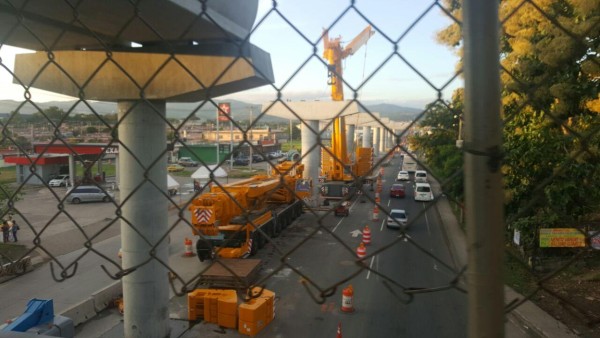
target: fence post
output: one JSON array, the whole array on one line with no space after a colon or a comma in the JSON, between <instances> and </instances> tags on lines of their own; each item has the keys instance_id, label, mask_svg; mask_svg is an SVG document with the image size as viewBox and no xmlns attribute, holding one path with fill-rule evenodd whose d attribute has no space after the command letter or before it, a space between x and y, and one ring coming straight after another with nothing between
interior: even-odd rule
<instances>
[{"instance_id":1,"label":"fence post","mask_svg":"<svg viewBox=\"0 0 600 338\"><path fill-rule=\"evenodd\" d=\"M154 257L150 257L151 252L160 239L168 230L168 207L167 200L160 190L167 192L166 130L164 121L166 113L166 100L141 101L122 101L118 102L119 118L119 139L122 145L119 152L120 161L122 217L121 226L122 263L124 269L144 264L131 273L122 278L124 302L124 336L128 338L156 337L161 338L169 336L169 321L168 317L169 289L167 269L159 261L168 263L168 242L164 241L154 249ZM149 182L144 182L146 175L159 189Z\"/></svg>"},{"instance_id":2,"label":"fence post","mask_svg":"<svg viewBox=\"0 0 600 338\"><path fill-rule=\"evenodd\" d=\"M465 97L465 145L464 149L466 218L468 241L468 299L469 337L504 337L503 253L504 227L502 189L500 167L501 163L502 127L500 116L499 39L498 1L465 0L463 10Z\"/></svg>"}]
</instances>

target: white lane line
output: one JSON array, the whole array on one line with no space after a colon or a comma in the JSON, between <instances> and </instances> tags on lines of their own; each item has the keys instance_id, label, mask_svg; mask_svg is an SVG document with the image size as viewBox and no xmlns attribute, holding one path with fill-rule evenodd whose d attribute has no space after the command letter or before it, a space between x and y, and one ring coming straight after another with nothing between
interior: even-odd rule
<instances>
[{"instance_id":1,"label":"white lane line","mask_svg":"<svg viewBox=\"0 0 600 338\"><path fill-rule=\"evenodd\" d=\"M383 231L384 224L386 223L386 220L382 220L381 227L380 226L380 231Z\"/></svg>"},{"instance_id":2,"label":"white lane line","mask_svg":"<svg viewBox=\"0 0 600 338\"><path fill-rule=\"evenodd\" d=\"M376 256L373 256L370 263L369 268L369 269L372 269L373 264ZM367 274L366 279L369 279L371 271L372 270L369 270Z\"/></svg>"},{"instance_id":3,"label":"white lane line","mask_svg":"<svg viewBox=\"0 0 600 338\"><path fill-rule=\"evenodd\" d=\"M333 228L332 232L335 232L338 227L342 222L344 220L343 216L334 228Z\"/></svg>"},{"instance_id":4,"label":"white lane line","mask_svg":"<svg viewBox=\"0 0 600 338\"><path fill-rule=\"evenodd\" d=\"M429 234L431 236L430 224L429 223L427 215L427 214L426 210L424 214L427 228L428 235ZM423 202L422 206L423 204L423 208L425 211L425 205Z\"/></svg>"}]
</instances>

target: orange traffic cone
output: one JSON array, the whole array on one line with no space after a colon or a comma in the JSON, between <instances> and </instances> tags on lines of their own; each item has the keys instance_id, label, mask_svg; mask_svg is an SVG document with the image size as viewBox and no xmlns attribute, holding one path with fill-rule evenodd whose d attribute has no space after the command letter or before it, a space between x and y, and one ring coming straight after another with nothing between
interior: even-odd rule
<instances>
[{"instance_id":1,"label":"orange traffic cone","mask_svg":"<svg viewBox=\"0 0 600 338\"><path fill-rule=\"evenodd\" d=\"M192 240L188 238L185 238L184 243L185 248L184 257L191 257L195 256L192 249Z\"/></svg>"},{"instance_id":2,"label":"orange traffic cone","mask_svg":"<svg viewBox=\"0 0 600 338\"><path fill-rule=\"evenodd\" d=\"M349 313L354 312L353 301L353 290L352 285L349 285L348 287L343 290L342 304L341 311ZM341 334L341 326L338 326L338 336L342 335Z\"/></svg>"},{"instance_id":3,"label":"orange traffic cone","mask_svg":"<svg viewBox=\"0 0 600 338\"><path fill-rule=\"evenodd\" d=\"M341 322L339 322L338 325L337 329L337 333L336 338L344 338L342 337L341 326Z\"/></svg>"},{"instance_id":4,"label":"orange traffic cone","mask_svg":"<svg viewBox=\"0 0 600 338\"><path fill-rule=\"evenodd\" d=\"M364 243L362 241L359 246L356 250L357 257L361 259L365 257L366 255L366 248Z\"/></svg>"},{"instance_id":5,"label":"orange traffic cone","mask_svg":"<svg viewBox=\"0 0 600 338\"><path fill-rule=\"evenodd\" d=\"M371 231L368 225L365 225L365 226L362 233L362 241L365 245L369 245L371 242Z\"/></svg>"},{"instance_id":6,"label":"orange traffic cone","mask_svg":"<svg viewBox=\"0 0 600 338\"><path fill-rule=\"evenodd\" d=\"M375 206L373 210L373 214L372 219L374 221L378 221L379 219L379 211L377 206Z\"/></svg>"}]
</instances>

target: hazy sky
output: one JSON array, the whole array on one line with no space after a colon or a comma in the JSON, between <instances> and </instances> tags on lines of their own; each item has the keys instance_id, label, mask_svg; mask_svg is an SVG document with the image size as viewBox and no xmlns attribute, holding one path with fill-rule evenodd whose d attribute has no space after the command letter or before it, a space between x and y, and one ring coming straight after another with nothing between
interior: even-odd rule
<instances>
[{"instance_id":1,"label":"hazy sky","mask_svg":"<svg viewBox=\"0 0 600 338\"><path fill-rule=\"evenodd\" d=\"M427 12L433 1L395 0L356 0L355 6L369 21L365 20L355 9L350 8L330 30L330 37L342 36L342 41L347 44L371 22L377 33L357 52L344 60L344 77L354 88L369 79L358 93L361 101L370 102L377 101L421 108L438 97L437 91L432 86L442 88L454 75L457 58L447 47L439 45L435 40L435 33L449 24L451 20L435 6ZM330 100L330 89L327 83L327 69L316 57L322 58L322 42L317 43L318 50L315 58L312 43L317 42L324 28L330 26L348 7L350 2L346 0L287 0L277 1L277 9L281 14L272 11L272 0L260 0L256 23L257 27L251 38L252 43L270 53L276 81L274 85L282 89L282 98L293 100ZM270 85L224 97L255 103L262 103L276 98L276 90ZM4 68L0 68L0 99L23 100L23 89L11 84L11 77ZM0 49L2 64L12 68L16 48L3 45ZM33 91L33 100L42 101L59 100L67 97L53 93ZM462 86L462 79L456 78L441 95L448 100L453 89ZM307 42L280 16L285 16L311 43ZM396 40L403 35L398 45L399 56L393 55L394 47L390 40ZM352 98L353 92L347 87L344 92L347 99ZM307 65L301 65L308 59ZM302 66L301 71L295 73Z\"/></svg>"}]
</instances>

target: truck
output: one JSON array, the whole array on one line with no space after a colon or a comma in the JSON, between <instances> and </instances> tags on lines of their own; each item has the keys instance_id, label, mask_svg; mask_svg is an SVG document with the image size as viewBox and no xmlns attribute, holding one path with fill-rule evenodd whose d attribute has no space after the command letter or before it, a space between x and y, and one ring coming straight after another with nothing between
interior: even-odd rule
<instances>
[{"instance_id":1,"label":"truck","mask_svg":"<svg viewBox=\"0 0 600 338\"><path fill-rule=\"evenodd\" d=\"M258 175L232 183L224 185L213 185L210 190L194 198L188 208L191 214L191 222L194 233L198 238L196 244L196 250L200 260L217 257L226 258L244 258L252 256L272 238L276 237L303 212L303 199L310 195L312 182L308 179L301 178L305 166L299 162L287 160L280 163L272 169L271 175Z\"/></svg>"}]
</instances>

